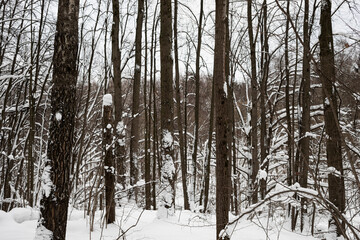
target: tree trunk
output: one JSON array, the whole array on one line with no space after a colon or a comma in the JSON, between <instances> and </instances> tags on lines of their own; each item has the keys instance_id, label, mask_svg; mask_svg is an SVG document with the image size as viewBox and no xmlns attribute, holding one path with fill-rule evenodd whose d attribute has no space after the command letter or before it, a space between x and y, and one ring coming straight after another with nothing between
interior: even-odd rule
<instances>
[{"instance_id":1,"label":"tree trunk","mask_svg":"<svg viewBox=\"0 0 360 240\"><path fill-rule=\"evenodd\" d=\"M112 0L113 10L113 16L112 33L111 31L112 39L112 57L113 69L114 97L114 101L115 123L114 121L115 131L114 154L114 160L116 165L117 175L117 181L125 188L126 181L125 174L125 159L126 155L125 146L125 133L124 124L122 121L122 98L121 75L121 58L119 48L119 25L120 21L119 16L119 0Z\"/></svg>"},{"instance_id":2,"label":"tree trunk","mask_svg":"<svg viewBox=\"0 0 360 240\"><path fill-rule=\"evenodd\" d=\"M260 112L261 117L260 136L261 163L261 168L260 166L261 171L266 172L267 167L269 163L267 158L268 152L267 136L266 127L267 129L266 122L266 104L267 86L269 67L269 47L268 43L267 20L267 2L268 1L264 0L262 8L263 8L262 40L263 44L263 48L261 56L261 61L262 71L260 91ZM266 194L266 177L261 177L260 182L260 191L261 199L264 199Z\"/></svg>"},{"instance_id":3,"label":"tree trunk","mask_svg":"<svg viewBox=\"0 0 360 240\"><path fill-rule=\"evenodd\" d=\"M145 162L145 209L150 210L151 208L151 173L150 150L150 131L151 127L150 120L149 114L150 116L151 102L151 94L149 94L149 100L147 103L147 73L148 65L147 67L148 59L148 47L147 43L148 43L147 33L148 11L149 8L147 4L147 0L145 2L146 7L145 20L145 59L144 90L143 89L144 93L145 125L145 149L144 147ZM150 74L151 76L151 71Z\"/></svg>"},{"instance_id":4,"label":"tree trunk","mask_svg":"<svg viewBox=\"0 0 360 240\"><path fill-rule=\"evenodd\" d=\"M179 139L180 155L181 161L182 183L183 187L184 207L185 210L190 210L189 199L187 187L187 162L184 145L185 144L184 139L183 125L182 121L181 106L181 102L180 79L179 62L178 49L178 37L177 39L178 33L177 28L178 4L178 0L174 0L174 44L175 66L175 77L176 91L177 113L177 122L179 135Z\"/></svg>"},{"instance_id":5,"label":"tree trunk","mask_svg":"<svg viewBox=\"0 0 360 240\"><path fill-rule=\"evenodd\" d=\"M140 135L139 132L140 115L139 111L140 99L140 89L141 67L141 53L142 29L144 14L144 0L138 0L138 11L136 31L135 42L135 70L133 87L133 91L132 114L131 126L130 149L130 185L134 187L138 180L138 162L139 150L138 144ZM135 199L137 202L137 189L135 186Z\"/></svg>"},{"instance_id":6,"label":"tree trunk","mask_svg":"<svg viewBox=\"0 0 360 240\"><path fill-rule=\"evenodd\" d=\"M115 186L115 170L113 162L113 147L112 143L113 135L113 131L112 108L112 98L111 94L105 94L103 101L103 143L104 163L105 183L106 217L105 215L107 224L115 222L115 202L114 198Z\"/></svg>"},{"instance_id":7,"label":"tree trunk","mask_svg":"<svg viewBox=\"0 0 360 240\"><path fill-rule=\"evenodd\" d=\"M212 89L211 102L209 126L207 152L204 170L205 170L204 175L204 202L203 207L204 205L203 212L205 213L207 209L208 205L209 195L210 182L211 158L212 146L213 138L214 118L214 104L215 99L214 94L214 80L212 83Z\"/></svg>"},{"instance_id":8,"label":"tree trunk","mask_svg":"<svg viewBox=\"0 0 360 240\"><path fill-rule=\"evenodd\" d=\"M43 189L42 198L40 204L41 217L37 228L36 237L42 237L52 239L65 239L67 220L67 213L70 191L69 186L69 178L73 139L75 111L76 85L77 77L76 64L78 45L78 24L79 0L60 0L58 7L58 15L55 38L53 63L54 61L53 78L53 84L51 96L51 114L47 158L43 175Z\"/></svg>"},{"instance_id":9,"label":"tree trunk","mask_svg":"<svg viewBox=\"0 0 360 240\"><path fill-rule=\"evenodd\" d=\"M202 32L203 10L203 0L200 0L200 13L199 17L198 34L198 39L196 51L196 55L195 84L195 126L194 145L192 157L193 167L193 183L194 203L196 200L196 186L197 164L197 152L198 148L199 132L199 120L200 98L200 62L201 46Z\"/></svg>"},{"instance_id":10,"label":"tree trunk","mask_svg":"<svg viewBox=\"0 0 360 240\"><path fill-rule=\"evenodd\" d=\"M290 0L287 0L287 14L286 18L287 18L286 22L285 43L285 77L286 81L285 96L286 111L287 129L287 137L288 157L287 182L289 186L292 184L292 158L293 154L292 141L292 126L290 108L290 79L289 58L289 32L290 10Z\"/></svg>"},{"instance_id":11,"label":"tree trunk","mask_svg":"<svg viewBox=\"0 0 360 240\"><path fill-rule=\"evenodd\" d=\"M258 153L258 146L257 123L258 119L257 106L257 98L258 88L256 69L256 44L254 40L253 34L252 17L252 0L248 0L247 5L248 32L249 36L251 60L251 117L250 126L251 124L251 151L252 157L249 162L249 166L251 174L250 179L250 189L252 192L252 197L251 199L252 203L257 203L258 200L256 188L256 179L259 168Z\"/></svg>"},{"instance_id":12,"label":"tree trunk","mask_svg":"<svg viewBox=\"0 0 360 240\"><path fill-rule=\"evenodd\" d=\"M173 60L171 55L172 43L172 10L171 1L165 0L161 0L161 21L160 38L161 84L161 162L161 185L164 190L160 198L161 200L160 207L168 209L168 214L172 214L174 212L175 204L175 185L174 178L175 174L174 157L173 122Z\"/></svg>"},{"instance_id":13,"label":"tree trunk","mask_svg":"<svg viewBox=\"0 0 360 240\"><path fill-rule=\"evenodd\" d=\"M302 108L299 136L300 137L299 144L300 170L300 186L306 188L307 186L308 171L309 159L309 146L310 140L307 134L310 132L310 57L309 59L310 51L310 41L308 24L309 12L309 0L305 0L304 15L304 21L303 32L304 36L303 57L303 67L302 88L300 89L301 99L301 110ZM306 199L302 197L301 202L300 228L303 232L304 222L304 215L306 212Z\"/></svg>"},{"instance_id":14,"label":"tree trunk","mask_svg":"<svg viewBox=\"0 0 360 240\"><path fill-rule=\"evenodd\" d=\"M321 15L320 19L321 33L319 38L320 44L320 56L321 78L323 93L324 114L325 122L325 130L328 137L326 139L326 151L328 167L333 168L340 173L340 176L333 174L328 174L329 194L329 199L338 209L340 213L344 213L345 209L345 194L343 168L341 149L341 134L338 115L338 103L336 89L336 85L334 57L333 36L332 30L331 13L331 0L322 0ZM336 225L337 236L343 235L344 227L344 223L339 223L334 216L330 222L330 225Z\"/></svg>"},{"instance_id":15,"label":"tree trunk","mask_svg":"<svg viewBox=\"0 0 360 240\"><path fill-rule=\"evenodd\" d=\"M215 36L214 67L215 100L215 106L216 118L215 122L216 132L216 227L216 239L218 239L221 230L225 227L228 222L228 217L231 187L231 165L229 157L230 151L228 141L228 136L232 130L228 127L229 121L228 102L226 78L226 38L228 29L227 18L227 12L228 0L216 0ZM227 235L224 239L230 239Z\"/></svg>"}]
</instances>

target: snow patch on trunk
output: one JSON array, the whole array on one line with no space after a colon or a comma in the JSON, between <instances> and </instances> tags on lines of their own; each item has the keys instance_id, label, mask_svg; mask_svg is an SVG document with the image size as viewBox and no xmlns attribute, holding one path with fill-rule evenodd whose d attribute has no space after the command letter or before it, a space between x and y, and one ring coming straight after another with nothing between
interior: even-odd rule
<instances>
[{"instance_id":1,"label":"snow patch on trunk","mask_svg":"<svg viewBox=\"0 0 360 240\"><path fill-rule=\"evenodd\" d=\"M53 232L44 227L41 223L38 227L37 227L35 236L34 240L48 240L53 238Z\"/></svg>"},{"instance_id":2,"label":"snow patch on trunk","mask_svg":"<svg viewBox=\"0 0 360 240\"><path fill-rule=\"evenodd\" d=\"M105 94L103 97L103 106L111 106L112 104L112 95L110 94Z\"/></svg>"},{"instance_id":3,"label":"snow patch on trunk","mask_svg":"<svg viewBox=\"0 0 360 240\"><path fill-rule=\"evenodd\" d=\"M51 190L53 187L54 186L52 181L50 177L51 171L51 166L46 166L44 169L43 173L41 178L42 184L41 186L44 193L46 197L49 197Z\"/></svg>"}]
</instances>

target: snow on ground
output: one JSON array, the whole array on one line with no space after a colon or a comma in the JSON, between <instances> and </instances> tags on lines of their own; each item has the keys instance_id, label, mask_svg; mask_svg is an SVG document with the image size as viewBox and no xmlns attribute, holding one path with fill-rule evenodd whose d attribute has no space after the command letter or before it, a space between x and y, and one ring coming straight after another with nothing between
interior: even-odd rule
<instances>
[{"instance_id":1,"label":"snow on ground","mask_svg":"<svg viewBox=\"0 0 360 240\"><path fill-rule=\"evenodd\" d=\"M69 209L69 217L67 229L67 240L80 240L99 239L110 240L117 239L120 234L127 231L124 239L131 240L166 240L170 239L175 240L179 239L184 240L210 240L215 239L215 216L195 213L188 211L176 211L175 216L163 219L158 219L155 211L145 211L128 205L123 208L117 208L117 220L115 224L108 225L107 228L102 229L100 220L103 212L99 210L96 214L93 233L89 229L89 217L84 218L84 212L74 209ZM281 224L278 220L270 218L268 222L265 217L263 221L255 223L248 220L243 220L236 226L231 239L262 240L266 239L295 240L312 240L316 238L310 236L302 235L291 232L287 224ZM37 221L36 219L39 215L38 211L27 208L17 208L8 213L0 210L0 239L5 240L31 240L34 238ZM135 225L140 215L141 215L140 221ZM267 234L265 228L269 229Z\"/></svg>"}]
</instances>

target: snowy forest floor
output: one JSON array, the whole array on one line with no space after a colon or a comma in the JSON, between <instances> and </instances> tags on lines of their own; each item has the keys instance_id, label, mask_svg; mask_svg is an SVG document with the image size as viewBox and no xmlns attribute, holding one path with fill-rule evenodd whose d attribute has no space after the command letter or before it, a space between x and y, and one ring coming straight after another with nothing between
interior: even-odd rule
<instances>
[{"instance_id":1,"label":"snowy forest floor","mask_svg":"<svg viewBox=\"0 0 360 240\"><path fill-rule=\"evenodd\" d=\"M129 204L124 207L120 207L116 209L116 223L101 228L104 211L97 211L95 215L94 231L90 232L90 221L89 217L84 217L84 212L73 208L69 208L69 213L67 229L67 240L112 239L125 239L129 240L152 239L157 240L168 239L175 240L179 239L184 240L208 240L215 239L215 216L213 215L177 210L174 216L159 219L157 216L157 211L143 210ZM291 232L290 227L289 218L282 217L287 213L278 209L269 218L268 214L262 213L259 218L255 216L251 221L245 218L239 222L233 230L232 239L259 240L278 240L305 240L317 239L310 235L308 228L302 233L297 233ZM16 208L8 213L0 210L0 239L7 240L33 240L34 238L39 212L30 208ZM316 231L327 229L327 219L318 218L315 224ZM120 238L118 237L125 232L125 236ZM233 220L236 216L230 216ZM325 237L320 235L316 237Z\"/></svg>"}]
</instances>

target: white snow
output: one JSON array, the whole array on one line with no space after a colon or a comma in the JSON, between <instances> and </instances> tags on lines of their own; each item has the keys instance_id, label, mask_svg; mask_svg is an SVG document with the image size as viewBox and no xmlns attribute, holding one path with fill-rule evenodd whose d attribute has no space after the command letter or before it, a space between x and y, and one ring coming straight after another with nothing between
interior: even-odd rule
<instances>
[{"instance_id":1,"label":"white snow","mask_svg":"<svg viewBox=\"0 0 360 240\"><path fill-rule=\"evenodd\" d=\"M112 104L112 95L110 94L105 94L103 97L103 106L111 106Z\"/></svg>"},{"instance_id":2,"label":"white snow","mask_svg":"<svg viewBox=\"0 0 360 240\"><path fill-rule=\"evenodd\" d=\"M328 167L327 169L327 173L330 174L332 174L336 176L341 176L340 170L339 172L335 167Z\"/></svg>"},{"instance_id":3,"label":"white snow","mask_svg":"<svg viewBox=\"0 0 360 240\"><path fill-rule=\"evenodd\" d=\"M122 232L128 230L132 225L136 225L128 231L123 239L132 240L146 239L159 240L210 240L215 239L216 227L215 216L196 213L188 211L176 211L175 215L164 218L157 218L158 211L148 210L144 211L130 204L116 210L116 224L110 224L105 228L101 229L100 225L103 214L102 210L95 213L94 231L90 233L89 226L89 217L84 218L84 212L73 208L69 213L66 237L67 240L81 240L96 239L113 240L118 238ZM228 226L223 232L231 236L231 239L261 240L265 239L274 240L316 240L307 233L299 234L291 232L289 224L270 220L268 231L260 226L266 226L268 218L264 215L257 219L250 220L242 219L239 223ZM14 221L10 214L0 210L0 225L1 239L12 240L34 240L46 239L52 232L43 227L37 228L37 220L31 220L25 221L20 224ZM237 217L230 214L231 220ZM319 228L323 227L320 221ZM139 217L140 221L136 224Z\"/></svg>"},{"instance_id":4,"label":"white snow","mask_svg":"<svg viewBox=\"0 0 360 240\"><path fill-rule=\"evenodd\" d=\"M223 86L226 97L228 96L228 91L227 84L224 80L224 85Z\"/></svg>"},{"instance_id":5,"label":"white snow","mask_svg":"<svg viewBox=\"0 0 360 240\"><path fill-rule=\"evenodd\" d=\"M325 105L330 105L329 99L326 97L325 100Z\"/></svg>"},{"instance_id":6,"label":"white snow","mask_svg":"<svg viewBox=\"0 0 360 240\"><path fill-rule=\"evenodd\" d=\"M40 216L40 215L39 211L29 207L27 208L16 208L12 209L9 213L11 215L15 222L20 223L31 220L37 220Z\"/></svg>"},{"instance_id":7,"label":"white snow","mask_svg":"<svg viewBox=\"0 0 360 240\"><path fill-rule=\"evenodd\" d=\"M53 232L49 230L42 225L41 225L36 228L36 232L35 235L34 240L47 240L52 239Z\"/></svg>"},{"instance_id":8,"label":"white snow","mask_svg":"<svg viewBox=\"0 0 360 240\"><path fill-rule=\"evenodd\" d=\"M173 144L173 139L172 135L169 131L165 129L163 132L162 145L162 147L167 148L172 146Z\"/></svg>"},{"instance_id":9,"label":"white snow","mask_svg":"<svg viewBox=\"0 0 360 240\"><path fill-rule=\"evenodd\" d=\"M43 191L44 191L45 196L48 197L50 194L51 190L53 186L53 184L50 177L51 170L51 166L46 166L44 169L43 173L41 178L42 182L41 186Z\"/></svg>"},{"instance_id":10,"label":"white snow","mask_svg":"<svg viewBox=\"0 0 360 240\"><path fill-rule=\"evenodd\" d=\"M61 121L62 119L62 114L60 112L56 112L55 117L55 118L57 121Z\"/></svg>"},{"instance_id":11,"label":"white snow","mask_svg":"<svg viewBox=\"0 0 360 240\"><path fill-rule=\"evenodd\" d=\"M119 121L117 124L116 129L116 133L119 135L123 134L125 129L126 129L126 126L125 126L123 121Z\"/></svg>"},{"instance_id":12,"label":"white snow","mask_svg":"<svg viewBox=\"0 0 360 240\"><path fill-rule=\"evenodd\" d=\"M261 180L261 179L266 180L267 176L267 172L264 170L260 169L258 173L258 179Z\"/></svg>"}]
</instances>

